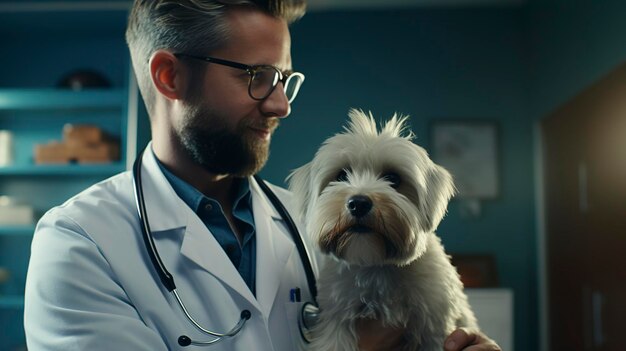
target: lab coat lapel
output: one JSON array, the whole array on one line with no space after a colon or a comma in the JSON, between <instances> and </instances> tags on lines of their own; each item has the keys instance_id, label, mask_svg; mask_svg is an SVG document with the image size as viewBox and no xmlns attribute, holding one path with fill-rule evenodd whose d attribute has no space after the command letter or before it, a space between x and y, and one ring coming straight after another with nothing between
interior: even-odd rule
<instances>
[{"instance_id":1,"label":"lab coat lapel","mask_svg":"<svg viewBox=\"0 0 626 351\"><path fill-rule=\"evenodd\" d=\"M166 231L183 227L185 226L187 221L184 209L188 208L183 201L178 196L170 184L161 171L151 148L152 143L149 143L142 155L142 167L141 172L142 186L150 228L152 232Z\"/></svg>"},{"instance_id":2,"label":"lab coat lapel","mask_svg":"<svg viewBox=\"0 0 626 351\"><path fill-rule=\"evenodd\" d=\"M269 316L272 307L277 294L283 272L287 266L289 258L295 247L284 221L277 212L253 178L250 178L250 182L253 199L252 203L256 230L257 259L256 270L256 284L257 298L262 309L265 315Z\"/></svg>"},{"instance_id":3,"label":"lab coat lapel","mask_svg":"<svg viewBox=\"0 0 626 351\"><path fill-rule=\"evenodd\" d=\"M260 311L258 304L254 296L234 266L230 264L230 260L213 235L206 227L196 214L189 209L190 214L181 247L181 254L189 259L228 286L248 301Z\"/></svg>"},{"instance_id":4,"label":"lab coat lapel","mask_svg":"<svg viewBox=\"0 0 626 351\"><path fill-rule=\"evenodd\" d=\"M248 287L234 266L229 264L230 260L212 234L196 214L177 195L161 171L153 154L150 142L143 155L142 178L143 188L150 225L152 232L165 234L179 228L185 228L180 251L182 255L198 265L251 303L256 309L260 311L259 305Z\"/></svg>"}]
</instances>

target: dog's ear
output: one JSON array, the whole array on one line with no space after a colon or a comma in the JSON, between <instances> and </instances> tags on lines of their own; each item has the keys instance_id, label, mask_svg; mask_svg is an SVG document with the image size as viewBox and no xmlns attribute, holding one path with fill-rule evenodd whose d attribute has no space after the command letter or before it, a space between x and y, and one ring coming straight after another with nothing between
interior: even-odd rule
<instances>
[{"instance_id":1,"label":"dog's ear","mask_svg":"<svg viewBox=\"0 0 626 351\"><path fill-rule=\"evenodd\" d=\"M295 212L300 219L303 220L306 214L306 205L311 201L311 163L308 163L292 171L286 179L289 189L294 195L294 200Z\"/></svg>"},{"instance_id":2,"label":"dog's ear","mask_svg":"<svg viewBox=\"0 0 626 351\"><path fill-rule=\"evenodd\" d=\"M450 173L442 167L432 163L432 167L427 172L425 176L426 181L425 188L425 195L420 201L422 213L425 215L425 229L429 232L434 231L446 213L449 200L455 194L456 190Z\"/></svg>"}]
</instances>

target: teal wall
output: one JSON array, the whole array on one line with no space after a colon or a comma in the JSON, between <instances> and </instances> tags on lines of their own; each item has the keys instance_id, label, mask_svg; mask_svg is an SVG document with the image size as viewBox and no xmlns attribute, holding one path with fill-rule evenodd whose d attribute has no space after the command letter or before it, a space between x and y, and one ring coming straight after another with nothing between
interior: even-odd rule
<instances>
[{"instance_id":1,"label":"teal wall","mask_svg":"<svg viewBox=\"0 0 626 351\"><path fill-rule=\"evenodd\" d=\"M531 74L531 115L535 120L544 117L565 102L624 62L626 58L626 2L621 0L605 0L601 1L583 0L531 0L528 7L529 17L530 38L532 45L530 60Z\"/></svg>"},{"instance_id":2,"label":"teal wall","mask_svg":"<svg viewBox=\"0 0 626 351\"><path fill-rule=\"evenodd\" d=\"M416 10L310 13L292 27L294 69L304 72L307 77L298 99L294 102L292 115L284 121L274 138L270 160L263 173L265 177L280 184L290 170L310 160L321 142L329 136L341 130L349 108L354 107L372 111L377 118L386 119L395 112L411 115L411 124L417 136L416 142L428 150L431 143L429 125L439 119L483 119L495 121L500 129L499 159L500 193L497 199L484 201L481 216L472 219L462 216L459 203L452 200L449 213L437 230L448 251L456 253L486 253L495 255L501 286L515 289L515 350L533 350L538 346L537 279L533 184L532 125L528 117L528 36L526 12L519 8L477 9L453 10Z\"/></svg>"},{"instance_id":3,"label":"teal wall","mask_svg":"<svg viewBox=\"0 0 626 351\"><path fill-rule=\"evenodd\" d=\"M396 112L412 115L411 124L417 136L416 142L429 150L431 143L428 127L438 119L486 119L498 122L500 134L500 193L499 198L483 202L482 215L475 218L463 217L459 201L452 200L449 213L438 229L448 251L458 253L490 253L495 255L501 285L515 290L515 349L521 351L538 349L538 312L533 170L533 123L621 63L626 55L626 25L622 15L626 12L626 1L608 1L531 0L529 6L520 8L420 9L350 12L311 12L292 27L294 67L307 75L301 94L294 104L292 116L285 120L275 137L271 159L262 175L280 185L290 170L310 160L320 143L329 136L340 131L350 107L370 110L381 120ZM122 36L124 16L110 14L95 18L86 16L81 21L58 19L48 27L49 16L3 16L0 26L4 54L0 58L0 87L53 86L62 73L85 62L107 74L116 87L126 84L127 58ZM55 39L42 38L41 31ZM14 318L7 315L4 322Z\"/></svg>"}]
</instances>

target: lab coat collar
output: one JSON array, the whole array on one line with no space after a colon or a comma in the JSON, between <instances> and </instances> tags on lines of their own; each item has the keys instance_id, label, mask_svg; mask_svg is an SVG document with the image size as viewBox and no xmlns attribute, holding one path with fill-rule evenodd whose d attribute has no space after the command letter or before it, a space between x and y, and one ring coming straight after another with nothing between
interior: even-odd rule
<instances>
[{"instance_id":1,"label":"lab coat collar","mask_svg":"<svg viewBox=\"0 0 626 351\"><path fill-rule=\"evenodd\" d=\"M253 211L255 220L257 245L256 280L257 299L262 308L265 315L269 316L271 310L277 295L278 289L284 272L288 267L288 261L290 256L294 253L295 245L288 230L286 221L282 218L258 185L255 179L251 178L250 182L253 199Z\"/></svg>"},{"instance_id":2,"label":"lab coat collar","mask_svg":"<svg viewBox=\"0 0 626 351\"><path fill-rule=\"evenodd\" d=\"M256 299L233 265L224 263L229 261L229 259L211 233L197 216L189 216L187 225L180 253L189 259L231 288L245 299L265 317L270 315L284 271L288 267L287 263L295 248L290 236L285 227L284 222L265 196L254 179L250 177L250 182L252 194L252 202L255 224L257 245L256 278Z\"/></svg>"},{"instance_id":3,"label":"lab coat collar","mask_svg":"<svg viewBox=\"0 0 626 351\"><path fill-rule=\"evenodd\" d=\"M151 151L152 143L150 142L143 153L142 158L142 178L143 190L149 222L150 228L152 232L160 232L185 227L188 221L187 218L188 214L185 210L188 206L178 196L158 166L154 153Z\"/></svg>"},{"instance_id":4,"label":"lab coat collar","mask_svg":"<svg viewBox=\"0 0 626 351\"><path fill-rule=\"evenodd\" d=\"M153 152L143 152L142 178L144 195L151 229L154 233L180 228L186 228L181 247L181 254L191 260L235 291L265 316L269 316L276 297L282 276L295 247L284 221L253 178L249 178L252 197L252 206L255 222L257 246L256 280L256 299L233 265L225 264L229 259L206 226L198 217L177 195L159 168ZM146 148L152 148L150 143Z\"/></svg>"},{"instance_id":5,"label":"lab coat collar","mask_svg":"<svg viewBox=\"0 0 626 351\"><path fill-rule=\"evenodd\" d=\"M154 154L151 150L152 142L150 142L143 153L142 158L142 173L143 189L151 230L155 232L169 230L184 227L188 221L188 214L184 210L187 205L178 196L167 179L161 171ZM256 213L263 213L263 216L269 215L276 220L283 220L278 212L267 198L252 176L249 181L253 199L253 213L255 213L255 224L257 217ZM261 212L257 211L255 207L259 208Z\"/></svg>"},{"instance_id":6,"label":"lab coat collar","mask_svg":"<svg viewBox=\"0 0 626 351\"><path fill-rule=\"evenodd\" d=\"M276 220L283 220L275 207L271 203L254 178L251 177L249 180L250 187L253 197L253 211L254 211L255 199L259 200L256 204L263 213L270 216Z\"/></svg>"}]
</instances>

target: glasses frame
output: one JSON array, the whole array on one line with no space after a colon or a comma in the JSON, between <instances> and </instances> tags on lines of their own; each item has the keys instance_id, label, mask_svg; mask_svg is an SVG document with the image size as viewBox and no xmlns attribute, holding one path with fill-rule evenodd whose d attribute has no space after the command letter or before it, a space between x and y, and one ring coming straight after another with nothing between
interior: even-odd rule
<instances>
[{"instance_id":1,"label":"glasses frame","mask_svg":"<svg viewBox=\"0 0 626 351\"><path fill-rule=\"evenodd\" d=\"M291 98L287 97L290 104L294 101L305 78L304 74L297 72L292 72L288 74L284 73L278 68L272 65L250 65L228 60L205 56L200 56L183 53L175 53L174 56L178 58L183 57L194 59L238 69L244 70L249 74L248 87L248 93L251 98L258 101L264 100L272 94L279 82L283 82L283 88L286 95L287 89L288 83L293 77L301 77L301 82L293 94ZM270 68L277 72L279 79L274 82L272 86L264 96L260 97L255 97L252 93L252 83L259 68Z\"/></svg>"}]
</instances>

